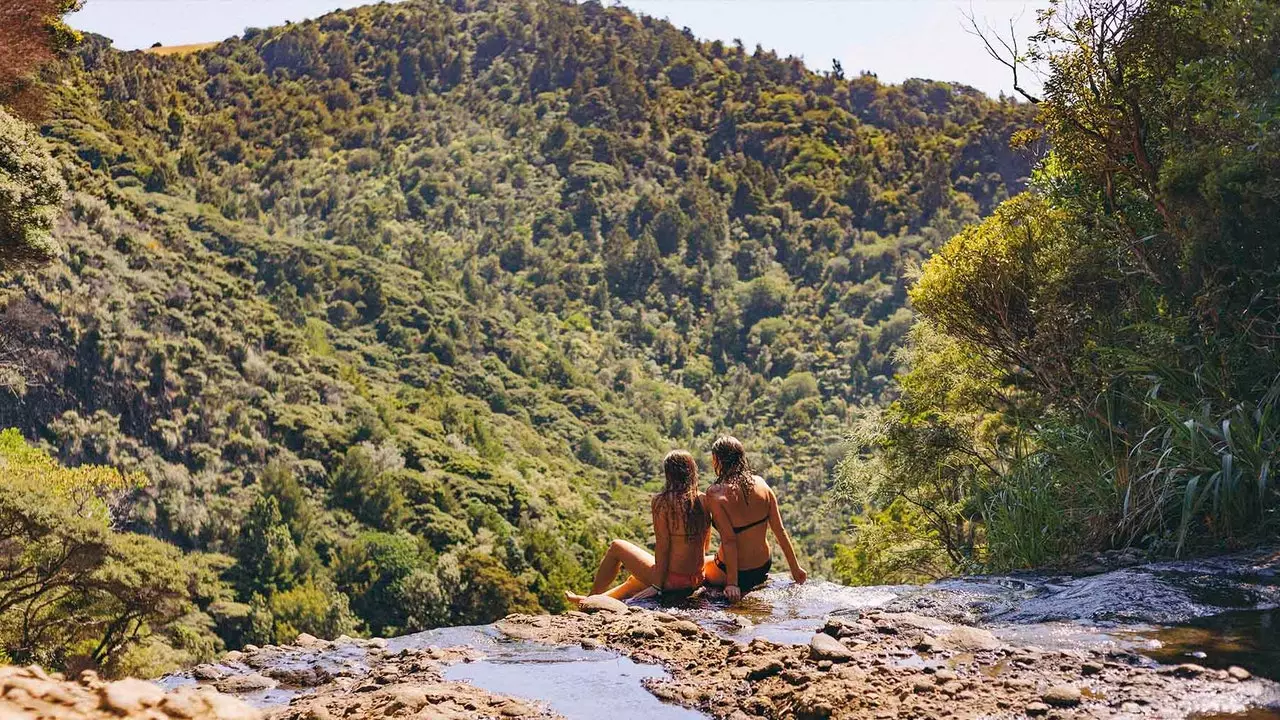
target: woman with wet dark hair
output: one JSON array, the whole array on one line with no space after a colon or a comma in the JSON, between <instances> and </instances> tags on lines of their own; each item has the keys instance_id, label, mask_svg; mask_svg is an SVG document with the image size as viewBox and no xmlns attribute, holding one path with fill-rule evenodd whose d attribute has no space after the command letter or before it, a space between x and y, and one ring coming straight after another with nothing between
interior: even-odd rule
<instances>
[{"instance_id":1,"label":"woman with wet dark hair","mask_svg":"<svg viewBox=\"0 0 1280 720\"><path fill-rule=\"evenodd\" d=\"M733 436L721 436L711 445L712 464L718 480L705 493L713 521L722 541L715 557L704 566L706 584L724 587L724 595L731 601L736 601L745 593L765 583L771 568L771 551L767 534L772 531L787 561L793 580L798 584L805 582L808 573L799 563L780 515L776 496L764 480L752 471L743 444Z\"/></svg>"},{"instance_id":2,"label":"woman with wet dark hair","mask_svg":"<svg viewBox=\"0 0 1280 720\"><path fill-rule=\"evenodd\" d=\"M705 496L700 492L697 463L691 454L680 449L667 454L663 461L665 488L652 498L651 506L656 542L655 553L651 554L635 544L622 540L613 540L600 564L590 594L605 594L618 599L627 599L647 590L658 593L691 592L703 584L704 557L709 546L711 520L705 504ZM632 574L625 582L611 590L610 586L624 567ZM586 596L565 592L571 602L580 603Z\"/></svg>"}]
</instances>

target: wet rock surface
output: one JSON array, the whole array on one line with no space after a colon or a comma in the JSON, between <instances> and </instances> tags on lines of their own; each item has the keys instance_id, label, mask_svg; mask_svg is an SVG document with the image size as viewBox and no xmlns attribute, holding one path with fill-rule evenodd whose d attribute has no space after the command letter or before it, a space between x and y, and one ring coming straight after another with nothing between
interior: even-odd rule
<instances>
[{"instance_id":1,"label":"wet rock surface","mask_svg":"<svg viewBox=\"0 0 1280 720\"><path fill-rule=\"evenodd\" d=\"M923 587L907 589L885 606L892 610L922 613L960 623L1042 623L1058 621L1122 624L1143 623L1169 625L1233 610L1280 607L1280 551L1272 549L1199 560L1133 565L1130 561L1141 560L1138 554L1110 553L1107 557L1126 558L1119 569L1108 569L1101 563L1085 566L1079 574L1065 575L1030 574L1006 576L976 576L946 580Z\"/></svg>"},{"instance_id":2,"label":"wet rock surface","mask_svg":"<svg viewBox=\"0 0 1280 720\"><path fill-rule=\"evenodd\" d=\"M917 615L872 611L825 624L821 629L830 641L815 639L807 645L782 645L758 638L744 644L700 628L696 635L678 630L679 617L665 612L636 609L624 615L514 616L497 623L498 629L518 639L567 644L589 641L614 649L638 661L660 664L670 672L670 679L647 682L650 692L667 701L699 710L717 718L783 717L800 718L977 718L982 717L1185 718L1208 712L1238 712L1252 706L1280 703L1280 689L1268 680L1241 680L1227 672L1202 668L1194 673L1149 664L1126 652L1111 654L1101 650L1065 652L1015 646L979 634L980 642L961 629L932 622L926 632ZM965 643L923 651L931 632L945 637L958 630ZM848 654L836 652L832 643L842 646Z\"/></svg>"},{"instance_id":3,"label":"wet rock surface","mask_svg":"<svg viewBox=\"0 0 1280 720\"><path fill-rule=\"evenodd\" d=\"M397 653L380 655L368 672L360 676L338 678L320 687L312 694L296 696L288 706L273 713L272 718L279 720L323 720L348 717L364 718L413 717L447 720L477 720L481 718L554 718L559 717L535 702L497 695L465 683L448 681L441 675L448 664L472 659L475 652L464 648L431 648L405 649Z\"/></svg>"},{"instance_id":4,"label":"wet rock surface","mask_svg":"<svg viewBox=\"0 0 1280 720\"><path fill-rule=\"evenodd\" d=\"M168 691L155 684L135 679L103 682L93 672L84 672L73 682L57 674L49 675L36 666L26 667L0 667L0 718L7 720L21 718L41 718L51 720L91 720L126 717L159 720L260 720L261 712L242 701L208 687L187 687Z\"/></svg>"},{"instance_id":5,"label":"wet rock surface","mask_svg":"<svg viewBox=\"0 0 1280 720\"><path fill-rule=\"evenodd\" d=\"M1218 718L1245 711L1234 719L1280 720L1274 613L1280 602L1279 554L1256 554L1181 563L1133 564L1139 557L1120 557L1121 568L1095 577L1038 575L961 578L923 587L848 588L814 580L800 587L778 579L731 607L708 593L662 609L648 600L635 607L598 598L563 616L514 616L492 626L443 629L390 640L320 639L304 634L291 646L249 647L161 682L169 691L184 685L226 689L278 718L432 717L449 718L545 717L684 720L709 716L727 718L983 718Z\"/></svg>"},{"instance_id":6,"label":"wet rock surface","mask_svg":"<svg viewBox=\"0 0 1280 720\"><path fill-rule=\"evenodd\" d=\"M502 696L465 683L446 680L443 674L449 666L474 660L479 654L469 647L431 647L390 649L387 639L354 639L345 636L330 642L303 633L294 645L257 647L227 653L219 664L198 665L187 673L166 678L163 683L183 693L203 693L214 689L237 696L264 709L259 711L236 699L241 705L268 720L325 720L329 718L371 718L416 716L441 719L472 720L509 717L548 718L558 717L535 702Z\"/></svg>"}]
</instances>

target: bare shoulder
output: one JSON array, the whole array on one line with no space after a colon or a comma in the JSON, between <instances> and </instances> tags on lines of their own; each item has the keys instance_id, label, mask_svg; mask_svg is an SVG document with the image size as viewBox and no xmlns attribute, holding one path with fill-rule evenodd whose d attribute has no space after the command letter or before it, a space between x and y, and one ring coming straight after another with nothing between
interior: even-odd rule
<instances>
[{"instance_id":1,"label":"bare shoulder","mask_svg":"<svg viewBox=\"0 0 1280 720\"><path fill-rule=\"evenodd\" d=\"M726 490L723 486L717 484L709 487L703 495L704 501L708 507L721 506L725 505L728 501Z\"/></svg>"},{"instance_id":2,"label":"bare shoulder","mask_svg":"<svg viewBox=\"0 0 1280 720\"><path fill-rule=\"evenodd\" d=\"M772 501L776 501L776 496L770 485L760 476L754 476L755 484L755 489L759 494L759 496Z\"/></svg>"}]
</instances>

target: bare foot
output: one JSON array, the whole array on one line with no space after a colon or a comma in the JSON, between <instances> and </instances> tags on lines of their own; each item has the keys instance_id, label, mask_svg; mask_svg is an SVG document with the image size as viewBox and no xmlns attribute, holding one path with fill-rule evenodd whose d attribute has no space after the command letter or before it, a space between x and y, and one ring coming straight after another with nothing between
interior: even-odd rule
<instances>
[{"instance_id":1,"label":"bare foot","mask_svg":"<svg viewBox=\"0 0 1280 720\"><path fill-rule=\"evenodd\" d=\"M575 605L579 605L585 600L587 596L573 593L566 590L565 595L567 600Z\"/></svg>"}]
</instances>

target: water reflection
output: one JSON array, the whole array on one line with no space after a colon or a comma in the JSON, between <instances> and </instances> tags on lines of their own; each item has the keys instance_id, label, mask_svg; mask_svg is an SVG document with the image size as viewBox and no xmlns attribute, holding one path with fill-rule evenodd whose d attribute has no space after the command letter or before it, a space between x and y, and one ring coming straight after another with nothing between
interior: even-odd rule
<instances>
[{"instance_id":1,"label":"water reflection","mask_svg":"<svg viewBox=\"0 0 1280 720\"><path fill-rule=\"evenodd\" d=\"M1236 611L1193 620L1182 626L1161 628L1137 634L1159 642L1159 647L1149 647L1141 652L1160 662L1173 664L1191 662L1218 669L1225 669L1233 665L1242 667L1259 676L1280 680L1280 611L1273 609L1257 611Z\"/></svg>"}]
</instances>

